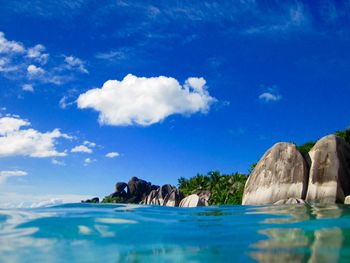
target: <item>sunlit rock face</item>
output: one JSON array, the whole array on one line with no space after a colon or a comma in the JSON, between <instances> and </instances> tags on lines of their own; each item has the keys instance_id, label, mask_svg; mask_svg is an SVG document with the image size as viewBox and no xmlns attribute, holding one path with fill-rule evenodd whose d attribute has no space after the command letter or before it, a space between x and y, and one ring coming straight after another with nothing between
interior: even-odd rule
<instances>
[{"instance_id":1,"label":"sunlit rock face","mask_svg":"<svg viewBox=\"0 0 350 263\"><path fill-rule=\"evenodd\" d=\"M277 143L264 154L251 174L248 179L245 186L242 205L258 205L274 203L280 200L292 198L301 199L305 199L308 180L308 166L303 156L297 149L295 145L290 143Z\"/></svg>"},{"instance_id":2,"label":"sunlit rock face","mask_svg":"<svg viewBox=\"0 0 350 263\"><path fill-rule=\"evenodd\" d=\"M349 195L345 197L344 204L350 204L350 195Z\"/></svg>"},{"instance_id":3,"label":"sunlit rock face","mask_svg":"<svg viewBox=\"0 0 350 263\"><path fill-rule=\"evenodd\" d=\"M186 208L201 206L205 206L204 202L203 204L200 198L197 194L193 194L186 197L187 198L182 199L179 205L179 207L188 207Z\"/></svg>"},{"instance_id":4,"label":"sunlit rock face","mask_svg":"<svg viewBox=\"0 0 350 263\"><path fill-rule=\"evenodd\" d=\"M309 202L332 203L343 203L346 196L350 194L350 146L342 139L334 135L328 135L318 141L309 153L311 159L311 163L308 188L306 199Z\"/></svg>"}]
</instances>

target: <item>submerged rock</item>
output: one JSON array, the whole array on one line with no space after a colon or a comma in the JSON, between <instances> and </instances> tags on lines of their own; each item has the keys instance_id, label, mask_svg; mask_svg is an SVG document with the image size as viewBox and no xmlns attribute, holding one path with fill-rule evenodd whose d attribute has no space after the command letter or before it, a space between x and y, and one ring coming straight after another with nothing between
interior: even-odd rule
<instances>
[{"instance_id":1,"label":"submerged rock","mask_svg":"<svg viewBox=\"0 0 350 263\"><path fill-rule=\"evenodd\" d=\"M306 204L306 202L302 199L294 198L290 198L288 199L280 200L274 203L274 205L292 204Z\"/></svg>"},{"instance_id":2,"label":"submerged rock","mask_svg":"<svg viewBox=\"0 0 350 263\"><path fill-rule=\"evenodd\" d=\"M350 145L340 138L334 135L329 135L319 140L311 150L309 153L311 160L311 166L306 200L309 202L334 203L343 203L346 196L350 194Z\"/></svg>"},{"instance_id":3,"label":"submerged rock","mask_svg":"<svg viewBox=\"0 0 350 263\"><path fill-rule=\"evenodd\" d=\"M249 177L245 185L242 204L245 205L258 205L274 203L280 200L292 198L301 199L305 199L307 189L308 177L308 166L305 160L294 144L288 143L277 143L264 154Z\"/></svg>"}]
</instances>

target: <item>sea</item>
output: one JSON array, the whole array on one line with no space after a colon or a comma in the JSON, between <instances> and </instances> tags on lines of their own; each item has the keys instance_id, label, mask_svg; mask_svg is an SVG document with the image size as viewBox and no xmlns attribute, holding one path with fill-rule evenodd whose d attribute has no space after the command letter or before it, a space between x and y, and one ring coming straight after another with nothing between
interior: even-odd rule
<instances>
[{"instance_id":1,"label":"sea","mask_svg":"<svg viewBox=\"0 0 350 263\"><path fill-rule=\"evenodd\" d=\"M113 204L82 204L78 203L27 209L0 209L0 262L24 262L28 263L51 262L219 262L350 262L350 206L342 205L292 205L270 206L218 206L191 208L180 208L156 206Z\"/></svg>"}]
</instances>

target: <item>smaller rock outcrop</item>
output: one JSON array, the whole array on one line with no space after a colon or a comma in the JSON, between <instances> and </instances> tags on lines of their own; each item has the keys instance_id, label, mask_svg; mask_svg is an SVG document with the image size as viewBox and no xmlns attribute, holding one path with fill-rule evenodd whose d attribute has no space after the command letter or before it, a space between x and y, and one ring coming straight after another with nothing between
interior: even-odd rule
<instances>
[{"instance_id":1,"label":"smaller rock outcrop","mask_svg":"<svg viewBox=\"0 0 350 263\"><path fill-rule=\"evenodd\" d=\"M198 195L200 200L200 203L204 205L205 206L209 206L209 200L211 196L211 192L208 190L198 190L193 193L197 195Z\"/></svg>"},{"instance_id":2,"label":"smaller rock outcrop","mask_svg":"<svg viewBox=\"0 0 350 263\"><path fill-rule=\"evenodd\" d=\"M344 204L350 204L350 195L348 196L346 196L344 202Z\"/></svg>"},{"instance_id":3,"label":"smaller rock outcrop","mask_svg":"<svg viewBox=\"0 0 350 263\"><path fill-rule=\"evenodd\" d=\"M181 200L179 207L186 207L188 208L201 206L205 206L204 202L203 204L200 198L197 194L193 194L191 195L190 195Z\"/></svg>"}]
</instances>

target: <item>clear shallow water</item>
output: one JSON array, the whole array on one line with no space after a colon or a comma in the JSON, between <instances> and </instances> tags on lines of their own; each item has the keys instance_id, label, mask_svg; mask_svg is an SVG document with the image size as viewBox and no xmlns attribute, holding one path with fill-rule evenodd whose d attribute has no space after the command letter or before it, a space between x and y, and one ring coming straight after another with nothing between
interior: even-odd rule
<instances>
[{"instance_id":1,"label":"clear shallow water","mask_svg":"<svg viewBox=\"0 0 350 263\"><path fill-rule=\"evenodd\" d=\"M0 262L257 262L350 262L350 206L335 205L331 206L268 206L258 207L236 206L207 207L186 209L154 206L116 205L69 204L54 207L31 209L0 209Z\"/></svg>"}]
</instances>

